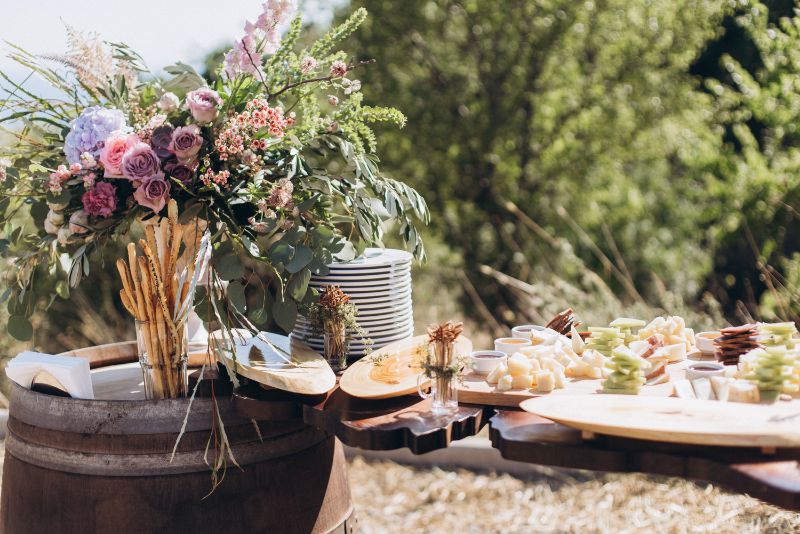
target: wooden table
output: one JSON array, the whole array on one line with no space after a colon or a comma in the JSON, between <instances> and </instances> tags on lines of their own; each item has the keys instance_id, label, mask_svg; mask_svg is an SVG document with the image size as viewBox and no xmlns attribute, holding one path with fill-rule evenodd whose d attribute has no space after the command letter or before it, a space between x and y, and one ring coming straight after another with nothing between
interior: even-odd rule
<instances>
[{"instance_id":1,"label":"wooden table","mask_svg":"<svg viewBox=\"0 0 800 534\"><path fill-rule=\"evenodd\" d=\"M198 396L209 396L212 384L217 395L231 396L235 410L240 416L259 421L299 421L333 435L347 445L370 450L388 450L408 447L415 455L450 446L450 442L476 434L488 421L492 443L506 459L552 466L616 472L639 472L709 481L791 510L800 510L800 449L786 449L768 455L756 448L733 448L688 446L599 435L590 440L584 440L579 431L522 411L510 409L496 410L488 406L462 405L452 415L436 416L430 414L430 400L423 400L414 395L382 400L364 400L352 397L337 388L325 396L300 396L273 389L268 390L245 379L241 387L232 391L222 368L219 373L206 370L205 379L198 389ZM115 367L103 370L108 373L126 373L138 384L136 365L123 365L114 360ZM138 396L142 393L126 387L120 390L110 389L106 394Z\"/></svg>"},{"instance_id":2,"label":"wooden table","mask_svg":"<svg viewBox=\"0 0 800 534\"><path fill-rule=\"evenodd\" d=\"M790 510L800 510L800 449L779 449L773 454L765 454L757 448L710 447L688 446L599 435L585 441L579 431L526 412L511 410L497 410L489 420L491 442L506 459L552 466L615 472L639 472L709 481Z\"/></svg>"}]
</instances>

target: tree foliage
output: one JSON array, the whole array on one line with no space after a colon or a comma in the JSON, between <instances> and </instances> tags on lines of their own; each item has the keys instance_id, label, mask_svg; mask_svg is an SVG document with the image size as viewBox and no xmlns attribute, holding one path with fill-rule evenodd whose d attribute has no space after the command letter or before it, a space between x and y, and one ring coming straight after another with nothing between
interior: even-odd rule
<instances>
[{"instance_id":1,"label":"tree foliage","mask_svg":"<svg viewBox=\"0 0 800 534\"><path fill-rule=\"evenodd\" d=\"M434 212L433 224L451 245L460 250L483 297L501 310L509 300L503 289L476 273L480 263L523 279L555 271L567 278L581 275L559 259L563 246L574 250L590 268L606 274L615 288L635 299L654 294L665 287L687 296L697 294L711 266L707 231L701 224L706 181L717 175L722 139L714 120L713 100L689 69L709 41L718 36L725 10L720 2L691 0L528 1L420 0L400 3L383 0L363 1L374 17L355 36L363 51L381 51L381 62L363 77L366 96L388 95L408 114L408 126L401 135L386 135L384 165L425 192Z\"/></svg>"}]
</instances>

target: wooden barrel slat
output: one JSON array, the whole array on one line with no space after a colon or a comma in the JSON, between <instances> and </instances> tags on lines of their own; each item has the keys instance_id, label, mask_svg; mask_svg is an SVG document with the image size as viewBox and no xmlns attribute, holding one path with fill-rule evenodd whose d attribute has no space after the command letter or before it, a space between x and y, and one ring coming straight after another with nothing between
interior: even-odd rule
<instances>
[{"instance_id":1,"label":"wooden barrel slat","mask_svg":"<svg viewBox=\"0 0 800 534\"><path fill-rule=\"evenodd\" d=\"M157 401L127 400L83 400L52 396L16 386L12 389L0 510L0 532L120 533L133 532L228 532L344 533L352 524L352 509L342 445L331 435L299 421L255 421L237 414L229 396L217 398L218 411L239 468L228 459L220 485L209 495L212 486L211 473L205 457L215 413L212 398L196 398L192 403L186 429L173 459L171 453L189 405L188 399ZM101 363L130 361L132 343L104 346L69 353ZM215 449L208 450L208 461L215 459Z\"/></svg>"}]
</instances>

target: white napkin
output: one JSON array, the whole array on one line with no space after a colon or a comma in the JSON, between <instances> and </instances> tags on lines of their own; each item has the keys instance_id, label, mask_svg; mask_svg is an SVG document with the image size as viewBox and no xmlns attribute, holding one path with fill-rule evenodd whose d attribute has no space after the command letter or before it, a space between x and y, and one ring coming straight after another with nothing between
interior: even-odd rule
<instances>
[{"instance_id":1,"label":"white napkin","mask_svg":"<svg viewBox=\"0 0 800 534\"><path fill-rule=\"evenodd\" d=\"M29 351L24 351L10 361L6 368L6 374L13 381L25 388L30 388L35 377L42 371L49 373L62 385L73 398L94 399L93 388L88 360L79 357L51 355Z\"/></svg>"}]
</instances>

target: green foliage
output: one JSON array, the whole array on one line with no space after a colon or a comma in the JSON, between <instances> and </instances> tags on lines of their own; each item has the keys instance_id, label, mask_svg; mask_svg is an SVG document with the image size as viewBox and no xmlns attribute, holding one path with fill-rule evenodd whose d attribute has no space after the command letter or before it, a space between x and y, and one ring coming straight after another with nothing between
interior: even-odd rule
<instances>
[{"instance_id":1,"label":"green foliage","mask_svg":"<svg viewBox=\"0 0 800 534\"><path fill-rule=\"evenodd\" d=\"M797 179L800 165L800 21L798 17L780 19L774 24L764 3L754 3L735 20L754 44L760 63L754 68L749 68L729 55L723 56L721 63L728 77L707 82L708 89L715 95L715 117L731 140L718 180L710 181L709 190L718 202L706 212L716 246L716 274L711 281L723 300L727 293L742 295L742 314L762 315L766 319L794 319L800 316L800 299L797 256L800 245L797 232L800 216L800 183Z\"/></svg>"},{"instance_id":2,"label":"green foliage","mask_svg":"<svg viewBox=\"0 0 800 534\"><path fill-rule=\"evenodd\" d=\"M384 0L364 0L372 16L353 37L360 50L382 50L379 63L363 73L365 98L388 97L408 114L407 128L381 136L382 165L424 191L434 213L433 225L447 243L463 254L468 275L489 307L502 313L516 309L515 296L477 270L482 264L526 280L542 267L545 275L577 281L585 272L564 259L563 246L574 252L585 267L605 277L613 290L633 300L658 298L665 289L690 298L700 291L713 262L706 243L710 231L703 227L704 184L715 172L723 142L714 123L713 97L703 91L688 70L709 41L718 35L725 8L717 1L673 0L613 0L605 2L537 1L414 0L400 3Z\"/></svg>"}]
</instances>

